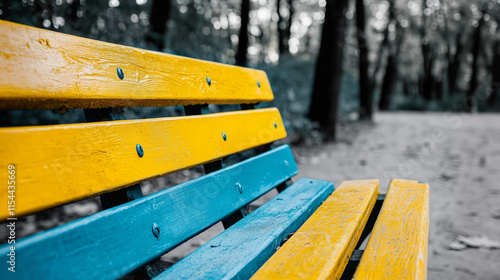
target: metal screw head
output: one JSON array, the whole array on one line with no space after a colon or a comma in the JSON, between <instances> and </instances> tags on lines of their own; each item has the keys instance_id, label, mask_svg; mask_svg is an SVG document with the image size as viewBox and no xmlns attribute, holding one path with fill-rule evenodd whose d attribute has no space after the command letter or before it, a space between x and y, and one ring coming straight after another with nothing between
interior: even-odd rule
<instances>
[{"instance_id":1,"label":"metal screw head","mask_svg":"<svg viewBox=\"0 0 500 280\"><path fill-rule=\"evenodd\" d=\"M261 85L259 81L258 82L257 80L257 85L260 89Z\"/></svg>"},{"instance_id":2,"label":"metal screw head","mask_svg":"<svg viewBox=\"0 0 500 280\"><path fill-rule=\"evenodd\" d=\"M241 195L243 192L243 188L240 183L236 183L236 186L235 187L239 192Z\"/></svg>"},{"instance_id":3,"label":"metal screw head","mask_svg":"<svg viewBox=\"0 0 500 280\"><path fill-rule=\"evenodd\" d=\"M136 150L139 156L139 157L143 157L144 153L144 151L141 145L139 144L136 145Z\"/></svg>"},{"instance_id":4,"label":"metal screw head","mask_svg":"<svg viewBox=\"0 0 500 280\"><path fill-rule=\"evenodd\" d=\"M211 85L211 80L207 75L206 80L209 86Z\"/></svg>"},{"instance_id":5,"label":"metal screw head","mask_svg":"<svg viewBox=\"0 0 500 280\"><path fill-rule=\"evenodd\" d=\"M117 72L118 76L120 79L124 79L124 75L123 70L119 67L117 67Z\"/></svg>"},{"instance_id":6,"label":"metal screw head","mask_svg":"<svg viewBox=\"0 0 500 280\"><path fill-rule=\"evenodd\" d=\"M160 233L160 229L158 225L155 223L153 223L152 228L153 235L157 238L159 238Z\"/></svg>"},{"instance_id":7,"label":"metal screw head","mask_svg":"<svg viewBox=\"0 0 500 280\"><path fill-rule=\"evenodd\" d=\"M225 133L223 131L222 136L223 140L226 141L227 137Z\"/></svg>"},{"instance_id":8,"label":"metal screw head","mask_svg":"<svg viewBox=\"0 0 500 280\"><path fill-rule=\"evenodd\" d=\"M275 121L274 124L275 130L277 127L277 123Z\"/></svg>"}]
</instances>

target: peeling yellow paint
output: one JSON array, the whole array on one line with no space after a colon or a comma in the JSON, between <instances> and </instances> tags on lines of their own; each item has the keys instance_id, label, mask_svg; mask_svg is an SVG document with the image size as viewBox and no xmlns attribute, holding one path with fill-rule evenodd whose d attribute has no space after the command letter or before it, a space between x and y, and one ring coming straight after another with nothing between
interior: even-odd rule
<instances>
[{"instance_id":1,"label":"peeling yellow paint","mask_svg":"<svg viewBox=\"0 0 500 280\"><path fill-rule=\"evenodd\" d=\"M377 199L379 184L379 180L360 180L358 181L345 181L332 194L302 226L256 273L251 279L339 279L355 247Z\"/></svg>"},{"instance_id":2,"label":"peeling yellow paint","mask_svg":"<svg viewBox=\"0 0 500 280\"><path fill-rule=\"evenodd\" d=\"M184 117L102 122L83 124L6 128L0 128L0 178L7 182L7 165L12 164L16 166L16 216L21 216L72 201L81 199L124 187L168 173L212 161L230 154L271 142L287 136L279 112L276 108ZM0 186L0 202L7 206L7 183ZM2 207L0 211L0 221L8 217L7 207ZM137 143L143 147L144 157L139 157L136 148ZM226 140L222 138L222 133L226 134Z\"/></svg>"},{"instance_id":3,"label":"peeling yellow paint","mask_svg":"<svg viewBox=\"0 0 500 280\"><path fill-rule=\"evenodd\" d=\"M0 88L0 109L40 109L121 107L153 107L174 105L248 103L271 101L274 97L266 73L258 70L204 61L97 41L12 23L0 20ZM120 79L117 74L117 66L124 71L124 80ZM208 86L207 77L213 82Z\"/></svg>"},{"instance_id":4,"label":"peeling yellow paint","mask_svg":"<svg viewBox=\"0 0 500 280\"><path fill-rule=\"evenodd\" d=\"M393 179L391 183L380 213L353 279L426 279L429 217L429 188L428 184L405 180Z\"/></svg>"}]
</instances>

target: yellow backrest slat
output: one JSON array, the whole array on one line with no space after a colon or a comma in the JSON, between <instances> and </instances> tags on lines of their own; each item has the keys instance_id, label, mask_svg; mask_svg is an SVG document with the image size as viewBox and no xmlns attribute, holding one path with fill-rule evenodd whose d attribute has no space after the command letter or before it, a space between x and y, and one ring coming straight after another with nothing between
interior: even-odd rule
<instances>
[{"instance_id":1,"label":"yellow backrest slat","mask_svg":"<svg viewBox=\"0 0 500 280\"><path fill-rule=\"evenodd\" d=\"M299 229L254 275L251 279L339 279L355 247L377 199L379 186L379 180L360 180L358 181L345 181L330 196Z\"/></svg>"},{"instance_id":2,"label":"yellow backrest slat","mask_svg":"<svg viewBox=\"0 0 500 280\"><path fill-rule=\"evenodd\" d=\"M20 216L72 201L100 194L179 170L215 160L234 153L268 143L286 137L286 132L278 110L271 108L227 113L211 114L198 116L103 122L81 124L7 128L0 128L0 159L0 177L7 182L7 167L10 163L16 166L16 216ZM7 184L3 184L0 193L0 203L7 205ZM0 221L8 217L7 207L0 209ZM144 155L140 158L137 143L143 148Z\"/></svg>"},{"instance_id":3,"label":"yellow backrest slat","mask_svg":"<svg viewBox=\"0 0 500 280\"><path fill-rule=\"evenodd\" d=\"M82 38L8 22L0 20L0 109L45 109L78 108L131 107L149 107L202 104L232 104L264 102L274 99L267 75L262 71L187 58ZM118 76L119 67L123 73L123 80Z\"/></svg>"},{"instance_id":4,"label":"yellow backrest slat","mask_svg":"<svg viewBox=\"0 0 500 280\"><path fill-rule=\"evenodd\" d=\"M414 181L393 179L391 183L386 197L360 262L353 279L426 279L429 215L429 188L427 184Z\"/></svg>"}]
</instances>

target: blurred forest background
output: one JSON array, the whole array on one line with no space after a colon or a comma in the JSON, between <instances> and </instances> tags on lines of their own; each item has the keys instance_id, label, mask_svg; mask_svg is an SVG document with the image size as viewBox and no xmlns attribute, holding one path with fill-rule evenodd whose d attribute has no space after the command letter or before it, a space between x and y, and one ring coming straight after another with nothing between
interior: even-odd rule
<instances>
[{"instance_id":1,"label":"blurred forest background","mask_svg":"<svg viewBox=\"0 0 500 280\"><path fill-rule=\"evenodd\" d=\"M0 0L0 19L104 41L190 57L263 69L268 73L275 96L274 104L259 104L260 108L271 105L280 107L293 143L311 142L335 138L335 123L371 119L375 110L413 110L470 112L499 111L500 66L500 0L334 0L85 0ZM58 111L23 113L14 111L2 114L0 118L3 125L35 124L39 122L58 123L83 121L83 113L59 115ZM145 114L149 117L182 114L182 110L169 108L127 109L127 118L141 117Z\"/></svg>"},{"instance_id":2,"label":"blurred forest background","mask_svg":"<svg viewBox=\"0 0 500 280\"><path fill-rule=\"evenodd\" d=\"M474 112L500 112L500 0L189 0L0 0L0 19L109 42L201 59L262 69L268 74L275 96L275 101L257 107L277 106L282 114L299 168L299 177L310 177L341 183L344 179L381 178L381 192L385 192L391 178L403 178L429 182L431 186L430 202L431 206L428 273L430 279L498 279L499 240L500 154L500 114L478 114ZM92 198L19 219L17 237L30 235L97 212L101 207L98 198ZM0 111L0 126L51 124L85 122L83 110ZM146 195L205 174L201 166L141 183L142 192ZM164 262L175 263L224 229L219 223L161 258ZM127 119L184 115L182 107L124 109ZM211 112L239 109L236 105L209 105ZM7 227L0 227L0 236L5 235ZM438 113L423 113L407 111L433 111ZM258 207L269 196L252 206ZM321 143L335 139L336 143Z\"/></svg>"}]
</instances>

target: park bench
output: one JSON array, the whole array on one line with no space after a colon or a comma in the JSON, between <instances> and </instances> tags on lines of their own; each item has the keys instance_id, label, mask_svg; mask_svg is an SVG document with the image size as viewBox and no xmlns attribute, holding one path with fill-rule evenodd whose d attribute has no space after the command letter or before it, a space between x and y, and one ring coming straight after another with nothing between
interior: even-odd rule
<instances>
[{"instance_id":1,"label":"park bench","mask_svg":"<svg viewBox=\"0 0 500 280\"><path fill-rule=\"evenodd\" d=\"M392 180L386 195L379 194L379 180L345 181L336 190L331 182L306 178L292 182L291 178L298 173L289 145L271 146L272 142L287 137L284 125L277 108L256 109L254 104L273 100L273 94L266 74L262 71L181 57L86 39L7 22L0 20L0 109L83 109L87 123L0 128L1 219L4 227L16 222L17 218L99 195L103 211L0 246L1 279L115 279L122 278L189 279L264 279L279 278L340 279L424 279L426 274L429 208L429 185L415 181ZM158 258L219 221L223 222L225 230L176 264L166 270L159 266ZM143 197L140 182L200 165L204 167L206 175ZM186 116L129 120L125 120L123 107L184 106ZM275 188L279 194L248 215L242 208ZM257 155L229 165L224 160L227 156L261 146ZM210 114L207 104L240 104L241 110ZM368 238L366 248L361 244Z\"/></svg>"}]
</instances>

